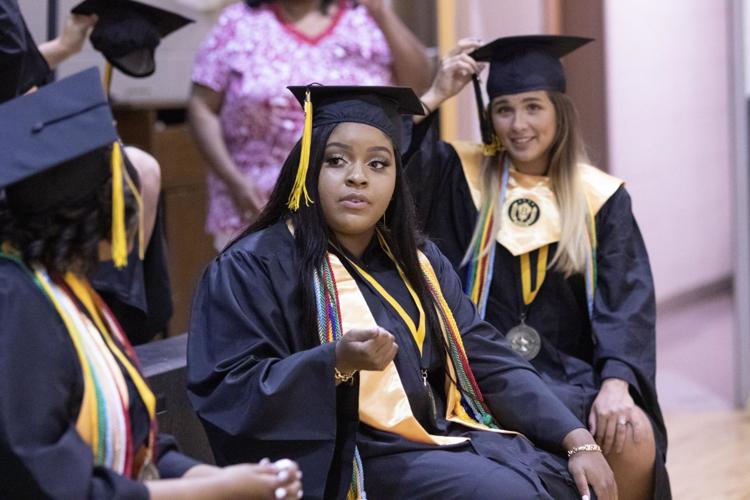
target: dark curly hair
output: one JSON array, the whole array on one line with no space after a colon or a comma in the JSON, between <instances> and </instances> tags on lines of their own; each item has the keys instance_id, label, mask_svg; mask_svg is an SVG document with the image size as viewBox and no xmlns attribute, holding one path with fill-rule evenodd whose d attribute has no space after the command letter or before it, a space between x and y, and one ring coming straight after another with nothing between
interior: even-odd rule
<instances>
[{"instance_id":1,"label":"dark curly hair","mask_svg":"<svg viewBox=\"0 0 750 500\"><path fill-rule=\"evenodd\" d=\"M56 274L63 274L68 271L87 273L91 271L99 260L99 241L108 239L111 232L112 207L111 203L112 179L110 175L96 190L80 201L59 205L55 209L36 214L15 210L9 200L15 185L6 189L6 199L0 201L0 241L8 243L21 254L21 258L28 264L39 262L50 272ZM124 192L126 228L133 227L137 214L137 206L135 198L127 183L124 183ZM110 149L104 149L99 152L102 168L108 168ZM24 183L39 183L42 173L17 185L19 189L28 188Z\"/></svg>"}]
</instances>

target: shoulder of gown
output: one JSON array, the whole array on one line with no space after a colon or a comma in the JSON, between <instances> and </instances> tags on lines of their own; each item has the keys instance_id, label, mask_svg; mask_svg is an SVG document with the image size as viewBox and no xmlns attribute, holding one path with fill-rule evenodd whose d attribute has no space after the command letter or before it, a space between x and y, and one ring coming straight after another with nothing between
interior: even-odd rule
<instances>
[{"instance_id":1,"label":"shoulder of gown","mask_svg":"<svg viewBox=\"0 0 750 500\"><path fill-rule=\"evenodd\" d=\"M149 498L144 485L121 476L108 469L94 465L91 448L82 440L75 427L83 389L82 376L76 354L63 324L53 307L33 282L28 273L17 264L5 259L0 259L0 392L0 461L0 484L23 497L76 498Z\"/></svg>"}]
</instances>

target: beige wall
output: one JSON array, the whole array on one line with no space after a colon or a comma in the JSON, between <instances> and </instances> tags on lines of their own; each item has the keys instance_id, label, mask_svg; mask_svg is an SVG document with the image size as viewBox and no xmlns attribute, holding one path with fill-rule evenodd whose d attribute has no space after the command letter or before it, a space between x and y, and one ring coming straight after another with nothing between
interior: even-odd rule
<instances>
[{"instance_id":1,"label":"beige wall","mask_svg":"<svg viewBox=\"0 0 750 500\"><path fill-rule=\"evenodd\" d=\"M634 201L634 210L649 248L657 286L657 298L663 300L730 276L732 272L731 223L732 134L731 127L730 47L727 33L730 17L727 3L715 0L605 1L608 116L611 173L625 178Z\"/></svg>"}]
</instances>

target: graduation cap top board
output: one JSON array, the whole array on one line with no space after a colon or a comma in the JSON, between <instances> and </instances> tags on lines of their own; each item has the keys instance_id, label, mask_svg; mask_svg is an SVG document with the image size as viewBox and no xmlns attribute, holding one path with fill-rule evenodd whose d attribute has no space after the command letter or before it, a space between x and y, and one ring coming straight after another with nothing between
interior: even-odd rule
<instances>
[{"instance_id":1,"label":"graduation cap top board","mask_svg":"<svg viewBox=\"0 0 750 500\"><path fill-rule=\"evenodd\" d=\"M593 39L580 37L548 35L528 35L499 38L475 50L469 54L474 60L489 62L490 66L487 82L487 91L490 99L500 95L507 95L536 90L550 90L565 92L566 86L564 71L559 59L588 43Z\"/></svg>"},{"instance_id":2,"label":"graduation cap top board","mask_svg":"<svg viewBox=\"0 0 750 500\"><path fill-rule=\"evenodd\" d=\"M192 20L173 12L132 0L85 0L72 8L71 13L87 15L97 14L99 19L90 36L91 42L95 49L102 53L109 63L127 75L138 78L152 75L155 70L154 52L160 41L171 33L192 22Z\"/></svg>"},{"instance_id":3,"label":"graduation cap top board","mask_svg":"<svg viewBox=\"0 0 750 500\"><path fill-rule=\"evenodd\" d=\"M307 170L309 165L309 157L312 129L321 126L347 122L360 123L378 128L391 138L397 148L401 148L402 124L402 115L423 115L424 111L420 101L411 88L405 87L363 86L335 86L309 85L288 87L303 107L305 112L305 120L302 139L302 148L295 186L290 196L288 206L293 210L297 210L303 195L306 203L311 202L305 187Z\"/></svg>"},{"instance_id":4,"label":"graduation cap top board","mask_svg":"<svg viewBox=\"0 0 750 500\"><path fill-rule=\"evenodd\" d=\"M74 205L96 195L103 184L112 177L112 251L116 266L120 266L127 262L127 246L125 228L123 181L128 182L138 202L139 198L133 179L135 173L128 173L128 163L124 160L108 102L104 93L98 68L92 68L45 86L35 92L21 96L0 105L0 150L5 151L0 160L0 188L4 189L8 208L18 217L52 214L60 207Z\"/></svg>"},{"instance_id":5,"label":"graduation cap top board","mask_svg":"<svg viewBox=\"0 0 750 500\"><path fill-rule=\"evenodd\" d=\"M473 51L469 55L476 60L490 63L486 89L490 100L501 95L509 95L532 91L543 90L566 92L566 80L560 59L582 46L592 41L591 38L551 35L527 35L499 38ZM483 140L484 144L491 144L493 134L486 115L478 79L474 78L474 88L479 109Z\"/></svg>"}]
</instances>

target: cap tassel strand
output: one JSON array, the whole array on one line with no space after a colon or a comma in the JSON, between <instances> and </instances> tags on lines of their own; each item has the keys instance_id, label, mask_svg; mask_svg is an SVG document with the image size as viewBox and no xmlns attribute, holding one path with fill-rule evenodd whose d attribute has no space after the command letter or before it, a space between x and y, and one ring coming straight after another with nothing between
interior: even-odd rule
<instances>
[{"instance_id":1,"label":"cap tassel strand","mask_svg":"<svg viewBox=\"0 0 750 500\"><path fill-rule=\"evenodd\" d=\"M311 98L309 89L307 91L305 97L304 109L305 115L304 125L301 146L300 159L294 184L287 204L291 211L298 211L302 195L304 195L306 207L313 203L307 191L306 184L307 173L309 167L312 133L312 120L313 110Z\"/></svg>"}]
</instances>

